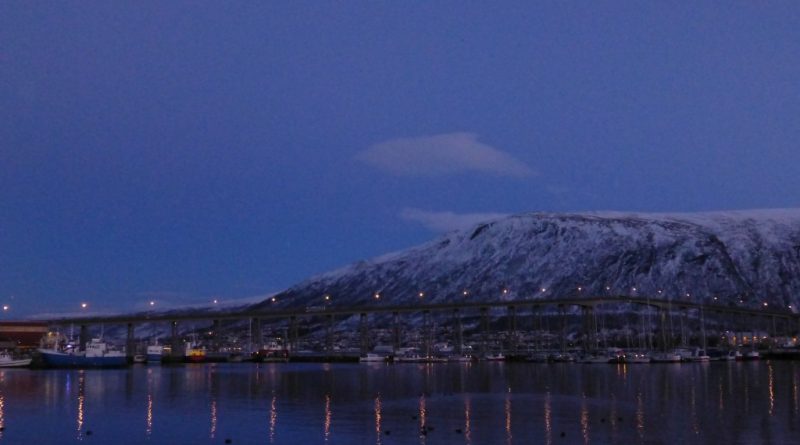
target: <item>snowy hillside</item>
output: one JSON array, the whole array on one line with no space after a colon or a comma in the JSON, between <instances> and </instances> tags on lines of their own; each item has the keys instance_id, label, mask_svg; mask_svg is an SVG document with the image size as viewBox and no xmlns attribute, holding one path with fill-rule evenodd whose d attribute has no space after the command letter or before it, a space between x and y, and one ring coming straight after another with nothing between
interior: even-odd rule
<instances>
[{"instance_id":1,"label":"snowy hillside","mask_svg":"<svg viewBox=\"0 0 800 445\"><path fill-rule=\"evenodd\" d=\"M314 306L323 305L323 295L328 294L335 305L375 304L373 294L380 292L381 300L403 305L418 300L421 291L426 302L442 302L460 299L479 300L550 298L576 295L580 286L582 295L632 294L656 296L661 289L664 297L695 300L718 297L721 302L743 300L754 305L766 301L778 307L800 304L800 209L684 214L642 214L612 213L554 214L538 213L517 215L485 222L465 231L453 232L426 244L352 265L305 281L277 295L279 305Z\"/></svg>"}]
</instances>

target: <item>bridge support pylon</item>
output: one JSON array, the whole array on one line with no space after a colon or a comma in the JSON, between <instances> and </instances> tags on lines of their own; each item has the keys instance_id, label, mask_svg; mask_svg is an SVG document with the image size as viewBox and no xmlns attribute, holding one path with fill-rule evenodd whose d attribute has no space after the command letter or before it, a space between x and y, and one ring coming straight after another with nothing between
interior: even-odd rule
<instances>
[{"instance_id":1,"label":"bridge support pylon","mask_svg":"<svg viewBox=\"0 0 800 445\"><path fill-rule=\"evenodd\" d=\"M250 324L251 330L249 342L250 344L248 353L253 353L258 351L262 348L263 344L262 332L261 325L261 319L257 317L250 318Z\"/></svg>"},{"instance_id":2,"label":"bridge support pylon","mask_svg":"<svg viewBox=\"0 0 800 445\"><path fill-rule=\"evenodd\" d=\"M482 343L481 348L482 349L481 353L485 356L489 353L489 307L480 307L481 321L481 339Z\"/></svg>"},{"instance_id":3,"label":"bridge support pylon","mask_svg":"<svg viewBox=\"0 0 800 445\"><path fill-rule=\"evenodd\" d=\"M453 310L453 326L454 324L453 333L454 351L459 356L463 354L463 328L460 310L457 308Z\"/></svg>"},{"instance_id":4,"label":"bridge support pylon","mask_svg":"<svg viewBox=\"0 0 800 445\"><path fill-rule=\"evenodd\" d=\"M126 342L126 356L132 359L136 352L136 347L134 335L134 323L127 323Z\"/></svg>"},{"instance_id":5,"label":"bridge support pylon","mask_svg":"<svg viewBox=\"0 0 800 445\"><path fill-rule=\"evenodd\" d=\"M360 355L365 356L369 351L370 340L369 337L369 329L367 315L366 313L361 313L359 327L360 325Z\"/></svg>"},{"instance_id":6,"label":"bridge support pylon","mask_svg":"<svg viewBox=\"0 0 800 445\"><path fill-rule=\"evenodd\" d=\"M179 335L178 322L174 320L170 322L171 336L170 340L171 348L171 358L176 359L182 358L184 353L183 348L183 344L182 340Z\"/></svg>"},{"instance_id":7,"label":"bridge support pylon","mask_svg":"<svg viewBox=\"0 0 800 445\"><path fill-rule=\"evenodd\" d=\"M80 350L84 350L86 349L86 345L89 341L88 326L84 324L82 324L81 326L80 324L79 339L79 348Z\"/></svg>"},{"instance_id":8,"label":"bridge support pylon","mask_svg":"<svg viewBox=\"0 0 800 445\"><path fill-rule=\"evenodd\" d=\"M515 355L517 354L518 346L517 323L516 312L516 306L511 305L507 307L508 327L507 326L508 334L508 345L510 354Z\"/></svg>"},{"instance_id":9,"label":"bridge support pylon","mask_svg":"<svg viewBox=\"0 0 800 445\"><path fill-rule=\"evenodd\" d=\"M393 321L392 326L392 337L393 355L396 357L399 353L401 346L401 330L399 317L399 313L395 311L392 314Z\"/></svg>"}]
</instances>

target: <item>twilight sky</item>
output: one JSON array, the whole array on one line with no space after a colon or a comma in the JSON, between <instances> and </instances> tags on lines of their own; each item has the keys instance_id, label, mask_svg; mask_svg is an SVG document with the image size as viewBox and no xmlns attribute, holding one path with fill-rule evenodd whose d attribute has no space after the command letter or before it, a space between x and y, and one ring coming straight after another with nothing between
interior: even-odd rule
<instances>
[{"instance_id":1,"label":"twilight sky","mask_svg":"<svg viewBox=\"0 0 800 445\"><path fill-rule=\"evenodd\" d=\"M518 212L603 210L674 211L800 207L800 6L795 2L572 2L238 2L86 2L0 2L0 302L12 306L6 317L74 311L83 300L95 311L142 309L152 299L159 307L233 300L276 292L316 273L409 246L486 217Z\"/></svg>"}]
</instances>

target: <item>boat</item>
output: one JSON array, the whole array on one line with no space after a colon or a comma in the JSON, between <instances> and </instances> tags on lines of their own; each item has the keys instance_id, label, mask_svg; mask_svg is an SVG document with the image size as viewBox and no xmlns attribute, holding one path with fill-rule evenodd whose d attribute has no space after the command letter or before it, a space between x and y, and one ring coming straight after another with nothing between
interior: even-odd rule
<instances>
[{"instance_id":1,"label":"boat","mask_svg":"<svg viewBox=\"0 0 800 445\"><path fill-rule=\"evenodd\" d=\"M651 357L644 353L631 353L626 355L626 363L636 363L640 364L645 363L651 363Z\"/></svg>"},{"instance_id":2,"label":"boat","mask_svg":"<svg viewBox=\"0 0 800 445\"><path fill-rule=\"evenodd\" d=\"M21 367L25 367L29 366L32 360L31 358L16 358L4 350L3 352L0 352L0 368Z\"/></svg>"},{"instance_id":3,"label":"boat","mask_svg":"<svg viewBox=\"0 0 800 445\"><path fill-rule=\"evenodd\" d=\"M609 357L595 354L592 354L581 357L577 360L578 363L589 364L609 364Z\"/></svg>"},{"instance_id":4,"label":"boat","mask_svg":"<svg viewBox=\"0 0 800 445\"><path fill-rule=\"evenodd\" d=\"M505 355L503 353L497 352L495 353L487 353L483 358L484 360L489 361L505 361L506 359Z\"/></svg>"},{"instance_id":5,"label":"boat","mask_svg":"<svg viewBox=\"0 0 800 445\"><path fill-rule=\"evenodd\" d=\"M537 352L528 355L525 359L526 362L539 363L546 363L550 361L550 357L547 353L543 352Z\"/></svg>"},{"instance_id":6,"label":"boat","mask_svg":"<svg viewBox=\"0 0 800 445\"><path fill-rule=\"evenodd\" d=\"M693 351L693 353L691 357L691 361L696 362L706 362L710 361L710 356L707 354L705 349L698 348Z\"/></svg>"},{"instance_id":7,"label":"boat","mask_svg":"<svg viewBox=\"0 0 800 445\"><path fill-rule=\"evenodd\" d=\"M185 352L184 357L185 361L193 363L203 363L206 359L206 349L194 341L186 342Z\"/></svg>"},{"instance_id":8,"label":"boat","mask_svg":"<svg viewBox=\"0 0 800 445\"><path fill-rule=\"evenodd\" d=\"M367 354L359 357L359 363L381 363L387 361L386 357L379 354L373 353L367 353Z\"/></svg>"},{"instance_id":9,"label":"boat","mask_svg":"<svg viewBox=\"0 0 800 445\"><path fill-rule=\"evenodd\" d=\"M447 361L450 362L471 362L473 361L473 357L471 355L467 354L462 354L458 355L451 355L447 357Z\"/></svg>"},{"instance_id":10,"label":"boat","mask_svg":"<svg viewBox=\"0 0 800 445\"><path fill-rule=\"evenodd\" d=\"M133 363L146 363L147 359L146 355L142 354L135 354L133 357Z\"/></svg>"},{"instance_id":11,"label":"boat","mask_svg":"<svg viewBox=\"0 0 800 445\"><path fill-rule=\"evenodd\" d=\"M555 353L550 355L550 361L561 363L574 362L576 357L572 354L567 352L563 352L561 353Z\"/></svg>"},{"instance_id":12,"label":"boat","mask_svg":"<svg viewBox=\"0 0 800 445\"><path fill-rule=\"evenodd\" d=\"M651 362L656 363L677 363L681 362L681 356L674 352L663 352L654 354L651 358Z\"/></svg>"},{"instance_id":13,"label":"boat","mask_svg":"<svg viewBox=\"0 0 800 445\"><path fill-rule=\"evenodd\" d=\"M93 338L90 342L86 344L85 350L79 350L71 345L68 345L64 350L52 349L38 349L46 366L53 367L76 367L81 368L85 367L100 368L123 367L128 365L127 355L122 351L111 349L105 342L98 338Z\"/></svg>"},{"instance_id":14,"label":"boat","mask_svg":"<svg viewBox=\"0 0 800 445\"><path fill-rule=\"evenodd\" d=\"M759 360L760 356L759 352L755 350L751 350L744 353L742 357L742 360L747 361L752 361Z\"/></svg>"},{"instance_id":15,"label":"boat","mask_svg":"<svg viewBox=\"0 0 800 445\"><path fill-rule=\"evenodd\" d=\"M148 345L146 351L146 361L149 363L161 363L163 356L163 351L164 347L156 343L152 345Z\"/></svg>"},{"instance_id":16,"label":"boat","mask_svg":"<svg viewBox=\"0 0 800 445\"><path fill-rule=\"evenodd\" d=\"M290 354L287 348L276 341L270 341L251 353L251 361L256 362L288 362Z\"/></svg>"}]
</instances>

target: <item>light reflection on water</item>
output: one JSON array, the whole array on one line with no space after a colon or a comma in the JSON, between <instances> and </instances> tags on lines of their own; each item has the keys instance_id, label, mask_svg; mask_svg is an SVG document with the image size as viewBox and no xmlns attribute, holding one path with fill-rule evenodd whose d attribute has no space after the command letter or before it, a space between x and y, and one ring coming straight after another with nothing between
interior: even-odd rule
<instances>
[{"instance_id":1,"label":"light reflection on water","mask_svg":"<svg viewBox=\"0 0 800 445\"><path fill-rule=\"evenodd\" d=\"M363 366L355 364L234 364L178 366L140 366L125 370L0 370L0 443L60 444L80 441L117 444L162 443L219 443L228 438L234 443L393 443L479 444L488 443L602 444L657 443L749 443L767 440L772 443L800 443L800 363L766 361L759 363L727 363L626 366L603 366L482 363L465 366L460 364Z\"/></svg>"}]
</instances>

